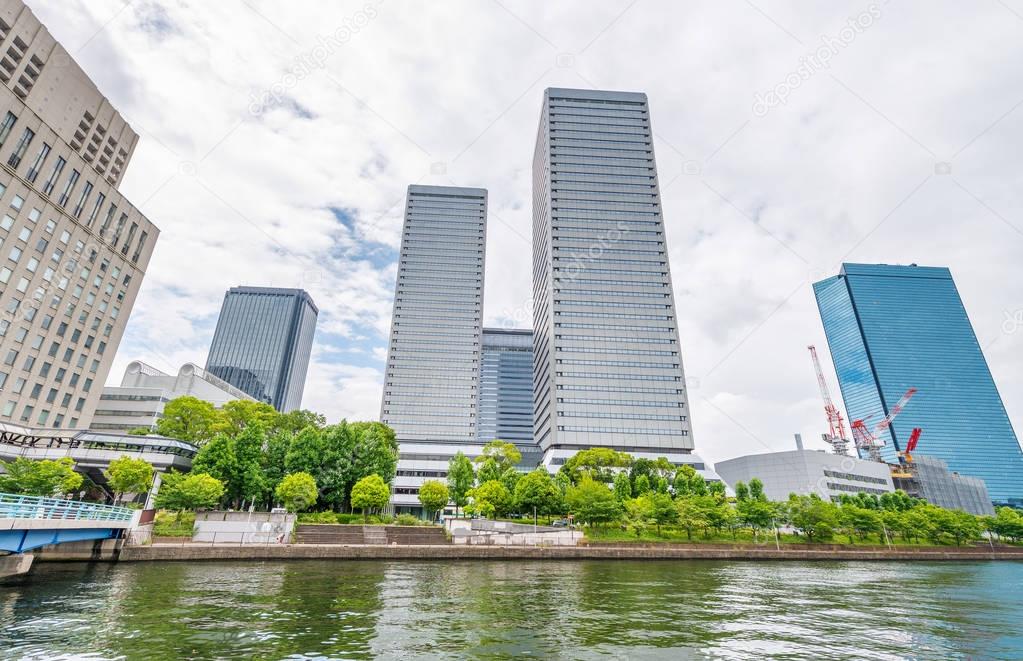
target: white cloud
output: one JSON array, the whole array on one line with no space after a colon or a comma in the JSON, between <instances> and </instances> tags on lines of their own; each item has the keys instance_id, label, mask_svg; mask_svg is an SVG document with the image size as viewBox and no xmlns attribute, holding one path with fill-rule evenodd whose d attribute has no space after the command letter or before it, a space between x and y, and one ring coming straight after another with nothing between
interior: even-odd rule
<instances>
[{"instance_id":1,"label":"white cloud","mask_svg":"<svg viewBox=\"0 0 1023 661\"><path fill-rule=\"evenodd\" d=\"M754 95L782 81L814 47L870 5L775 3L763 15L751 7L708 2L657 3L523 2L447 4L389 0L371 3L375 14L328 57L290 87L270 112L249 114L253 95L273 88L314 48L371 4L278 3L138 3L29 0L33 8L143 136L123 188L163 231L113 376L130 359L203 362L224 290L236 284L306 286L322 310L305 403L331 417L376 417L405 187L412 182L482 186L490 190L486 311L489 323L523 322L531 293L531 161L542 90L546 85L641 90L650 96L687 373L700 381L691 396L697 445L711 461L750 451L787 447L798 430L811 445L826 425L805 345L826 346L809 282L836 273L841 260L950 266L1017 430L1023 430L1023 331L1004 333L1003 321L1023 308L1020 256L1023 245L1023 171L1017 165L1023 122L1023 22L1002 4L880 3L881 17L765 117L753 116ZM938 162L951 163L951 175L934 174ZM342 224L330 210L345 210L351 219ZM837 395L837 384L824 351L825 367ZM335 350L357 342L362 354Z\"/></svg>"}]
</instances>

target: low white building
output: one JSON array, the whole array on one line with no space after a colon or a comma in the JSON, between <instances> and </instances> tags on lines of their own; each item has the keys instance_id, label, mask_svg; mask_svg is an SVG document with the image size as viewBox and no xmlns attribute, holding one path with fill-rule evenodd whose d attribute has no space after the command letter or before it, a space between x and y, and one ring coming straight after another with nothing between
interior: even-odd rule
<instances>
[{"instance_id":1,"label":"low white building","mask_svg":"<svg viewBox=\"0 0 1023 661\"><path fill-rule=\"evenodd\" d=\"M895 491L888 464L863 460L855 457L836 455L822 450L795 450L749 455L715 463L716 473L732 488L740 481L748 484L751 479L758 478L763 482L765 495L772 501L785 501L792 492L803 496L815 493L823 499L837 501L841 495L863 493L879 495Z\"/></svg>"},{"instance_id":2,"label":"low white building","mask_svg":"<svg viewBox=\"0 0 1023 661\"><path fill-rule=\"evenodd\" d=\"M194 364L187 363L181 367L176 375L167 374L140 361L134 361L127 366L120 386L108 386L103 389L98 406L89 428L98 431L127 431L138 428L154 429L166 403L178 397L189 395L208 402L219 408L228 401L241 399L252 400L247 394Z\"/></svg>"}]
</instances>

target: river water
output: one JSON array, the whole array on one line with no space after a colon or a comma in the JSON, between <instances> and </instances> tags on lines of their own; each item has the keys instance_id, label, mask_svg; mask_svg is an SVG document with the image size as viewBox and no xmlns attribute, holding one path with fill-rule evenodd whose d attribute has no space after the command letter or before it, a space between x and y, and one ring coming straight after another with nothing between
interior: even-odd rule
<instances>
[{"instance_id":1,"label":"river water","mask_svg":"<svg viewBox=\"0 0 1023 661\"><path fill-rule=\"evenodd\" d=\"M1023 564L1006 562L946 563L836 563L677 561L430 562L296 561L257 563L38 564L29 575L0 585L0 659L120 658L131 659L295 658L300 659L430 658L659 659L712 658L869 658L874 659L1023 658Z\"/></svg>"}]
</instances>

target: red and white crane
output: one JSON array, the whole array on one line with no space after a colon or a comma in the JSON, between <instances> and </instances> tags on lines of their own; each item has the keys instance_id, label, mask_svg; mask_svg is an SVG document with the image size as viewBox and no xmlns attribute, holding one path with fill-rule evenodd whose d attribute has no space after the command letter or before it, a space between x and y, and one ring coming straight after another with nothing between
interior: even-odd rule
<instances>
[{"instance_id":1,"label":"red and white crane","mask_svg":"<svg viewBox=\"0 0 1023 661\"><path fill-rule=\"evenodd\" d=\"M842 415L832 401L827 383L820 364L814 345L809 345L808 349L811 355L818 381L822 398L824 402L826 414L829 426L829 433L823 439L831 445L835 454L847 456L850 441L845 431L844 420Z\"/></svg>"},{"instance_id":2,"label":"red and white crane","mask_svg":"<svg viewBox=\"0 0 1023 661\"><path fill-rule=\"evenodd\" d=\"M885 444L884 438L878 438L879 434L890 427L893 420L903 409L916 392L916 388L910 387L891 410L886 417L882 420L871 430L867 428L865 420L861 419L853 421L851 428L855 444L861 455L865 453L870 459L879 462L883 462L880 451Z\"/></svg>"}]
</instances>

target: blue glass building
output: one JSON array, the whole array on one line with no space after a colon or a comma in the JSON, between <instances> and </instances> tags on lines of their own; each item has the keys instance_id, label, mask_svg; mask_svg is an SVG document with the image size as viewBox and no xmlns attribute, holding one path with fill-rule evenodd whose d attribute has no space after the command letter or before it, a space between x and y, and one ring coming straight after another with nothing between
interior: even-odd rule
<instances>
[{"instance_id":1,"label":"blue glass building","mask_svg":"<svg viewBox=\"0 0 1023 661\"><path fill-rule=\"evenodd\" d=\"M286 412L300 408L309 362L318 311L309 294L302 290L258 287L233 287L225 296L207 361L206 370L260 401L271 403L278 411Z\"/></svg>"},{"instance_id":2,"label":"blue glass building","mask_svg":"<svg viewBox=\"0 0 1023 661\"><path fill-rule=\"evenodd\" d=\"M883 436L886 444L881 454L893 462L916 426L923 430L917 453L943 459L952 471L984 479L993 502L1004 503L1023 497L1023 453L949 270L935 267L844 264L839 275L813 285L849 420L865 419L869 428L881 420L911 386L919 390Z\"/></svg>"},{"instance_id":3,"label":"blue glass building","mask_svg":"<svg viewBox=\"0 0 1023 661\"><path fill-rule=\"evenodd\" d=\"M478 438L484 443L497 439L514 443L522 454L521 468L530 471L540 463L542 453L533 438L533 332L529 329L500 329L484 328L482 335L482 350L480 366Z\"/></svg>"}]
</instances>

